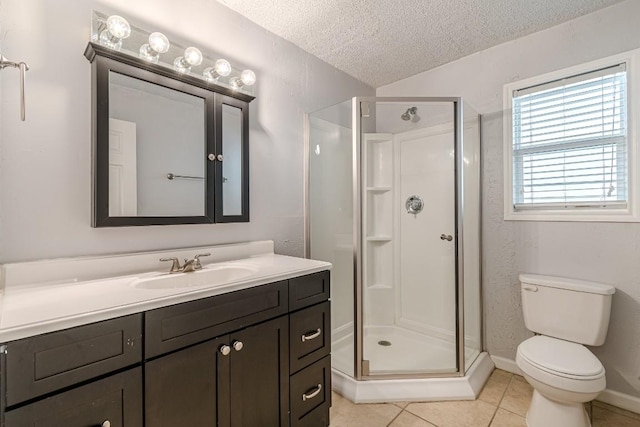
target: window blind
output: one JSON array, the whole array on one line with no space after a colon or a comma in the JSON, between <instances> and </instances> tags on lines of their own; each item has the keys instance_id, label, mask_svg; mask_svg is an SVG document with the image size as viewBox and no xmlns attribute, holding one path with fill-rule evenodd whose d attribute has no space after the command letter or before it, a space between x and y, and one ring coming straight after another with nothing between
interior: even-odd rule
<instances>
[{"instance_id":1,"label":"window blind","mask_svg":"<svg viewBox=\"0 0 640 427\"><path fill-rule=\"evenodd\" d=\"M587 207L610 208L627 207L627 109L626 64L614 66L514 91L513 98L513 199L515 210L534 209L566 209Z\"/></svg>"}]
</instances>

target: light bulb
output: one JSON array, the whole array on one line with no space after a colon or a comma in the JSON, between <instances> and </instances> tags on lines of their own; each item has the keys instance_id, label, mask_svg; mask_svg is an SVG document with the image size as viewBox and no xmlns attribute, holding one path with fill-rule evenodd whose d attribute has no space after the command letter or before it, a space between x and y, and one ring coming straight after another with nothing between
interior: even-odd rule
<instances>
[{"instance_id":1,"label":"light bulb","mask_svg":"<svg viewBox=\"0 0 640 427\"><path fill-rule=\"evenodd\" d=\"M189 47L185 49L184 57L187 63L192 66L197 66L201 64L203 59L203 56L200 50L194 47Z\"/></svg>"},{"instance_id":2,"label":"light bulb","mask_svg":"<svg viewBox=\"0 0 640 427\"><path fill-rule=\"evenodd\" d=\"M249 86L253 85L256 81L256 76L254 72L251 70L247 69L241 72L241 80L244 85Z\"/></svg>"},{"instance_id":3,"label":"light bulb","mask_svg":"<svg viewBox=\"0 0 640 427\"><path fill-rule=\"evenodd\" d=\"M183 73L188 73L192 66L197 66L201 64L203 59L202 52L201 54L200 50L194 47L189 47L185 49L184 56L177 57L174 61L174 67L178 72Z\"/></svg>"},{"instance_id":4,"label":"light bulb","mask_svg":"<svg viewBox=\"0 0 640 427\"><path fill-rule=\"evenodd\" d=\"M230 74L231 70L231 66L229 62L227 60L223 59L218 59L215 63L214 68L216 73L221 76L227 76Z\"/></svg>"},{"instance_id":5,"label":"light bulb","mask_svg":"<svg viewBox=\"0 0 640 427\"><path fill-rule=\"evenodd\" d=\"M210 82L216 82L220 76L228 76L231 71L231 65L227 60L223 59L219 59L215 62L214 67L207 67L203 72L203 77Z\"/></svg>"},{"instance_id":6,"label":"light bulb","mask_svg":"<svg viewBox=\"0 0 640 427\"><path fill-rule=\"evenodd\" d=\"M238 89L244 86L249 86L253 85L256 81L256 74L251 70L247 69L241 72L240 77L233 77L229 80L231 85L234 89Z\"/></svg>"},{"instance_id":7,"label":"light bulb","mask_svg":"<svg viewBox=\"0 0 640 427\"><path fill-rule=\"evenodd\" d=\"M169 49L170 45L169 41L166 36L159 32L155 32L149 35L149 43L142 45L139 52L139 56L140 58L154 63L158 63L160 53L166 53Z\"/></svg>"},{"instance_id":8,"label":"light bulb","mask_svg":"<svg viewBox=\"0 0 640 427\"><path fill-rule=\"evenodd\" d=\"M108 17L106 24L108 31L115 37L120 39L124 39L130 36L131 32L131 28L127 20L120 16L116 15L112 15Z\"/></svg>"},{"instance_id":9,"label":"light bulb","mask_svg":"<svg viewBox=\"0 0 640 427\"><path fill-rule=\"evenodd\" d=\"M170 44L168 38L163 34L159 32L152 32L149 37L149 44L151 48L155 51L159 53L165 53L170 49Z\"/></svg>"},{"instance_id":10,"label":"light bulb","mask_svg":"<svg viewBox=\"0 0 640 427\"><path fill-rule=\"evenodd\" d=\"M120 16L116 15L110 15L106 21L106 28L100 34L99 40L102 45L115 50L120 50L122 44L122 40L130 36L131 32L131 28L128 22Z\"/></svg>"}]
</instances>

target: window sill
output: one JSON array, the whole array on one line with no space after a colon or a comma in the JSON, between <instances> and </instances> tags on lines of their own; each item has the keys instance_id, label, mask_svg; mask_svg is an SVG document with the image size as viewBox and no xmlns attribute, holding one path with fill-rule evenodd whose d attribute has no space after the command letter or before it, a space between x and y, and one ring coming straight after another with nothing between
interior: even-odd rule
<instances>
[{"instance_id":1,"label":"window sill","mask_svg":"<svg viewBox=\"0 0 640 427\"><path fill-rule=\"evenodd\" d=\"M629 210L606 210L606 212L602 210L585 209L579 211L573 210L569 211L545 210L528 211L524 212L508 211L504 213L504 221L542 221L565 222L619 222L623 223L632 222L640 222L640 217L631 213Z\"/></svg>"}]
</instances>

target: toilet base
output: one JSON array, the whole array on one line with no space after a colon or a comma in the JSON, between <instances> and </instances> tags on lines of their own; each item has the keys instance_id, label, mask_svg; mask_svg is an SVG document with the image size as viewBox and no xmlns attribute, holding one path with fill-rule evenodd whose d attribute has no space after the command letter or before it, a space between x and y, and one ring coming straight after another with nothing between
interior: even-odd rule
<instances>
[{"instance_id":1,"label":"toilet base","mask_svg":"<svg viewBox=\"0 0 640 427\"><path fill-rule=\"evenodd\" d=\"M533 395L529 409L527 413L526 420L528 427L591 427L590 421L583 403L563 403L551 400L547 398L534 389Z\"/></svg>"}]
</instances>

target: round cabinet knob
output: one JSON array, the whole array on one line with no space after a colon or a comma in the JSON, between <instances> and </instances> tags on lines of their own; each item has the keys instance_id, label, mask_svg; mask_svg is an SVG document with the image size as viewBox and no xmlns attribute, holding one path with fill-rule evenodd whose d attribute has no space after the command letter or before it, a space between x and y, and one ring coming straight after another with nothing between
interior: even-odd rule
<instances>
[{"instance_id":1,"label":"round cabinet knob","mask_svg":"<svg viewBox=\"0 0 640 427\"><path fill-rule=\"evenodd\" d=\"M231 347L227 345L221 345L219 349L220 353L225 356L229 355L231 351Z\"/></svg>"},{"instance_id":2,"label":"round cabinet knob","mask_svg":"<svg viewBox=\"0 0 640 427\"><path fill-rule=\"evenodd\" d=\"M237 351L241 351L243 347L243 343L240 341L234 341L232 345L233 345L233 348Z\"/></svg>"},{"instance_id":3,"label":"round cabinet knob","mask_svg":"<svg viewBox=\"0 0 640 427\"><path fill-rule=\"evenodd\" d=\"M109 420L105 420L101 425L101 427L111 427L111 424Z\"/></svg>"},{"instance_id":4,"label":"round cabinet knob","mask_svg":"<svg viewBox=\"0 0 640 427\"><path fill-rule=\"evenodd\" d=\"M223 156L222 154L218 154L216 158L218 161L222 162L223 160Z\"/></svg>"}]
</instances>

